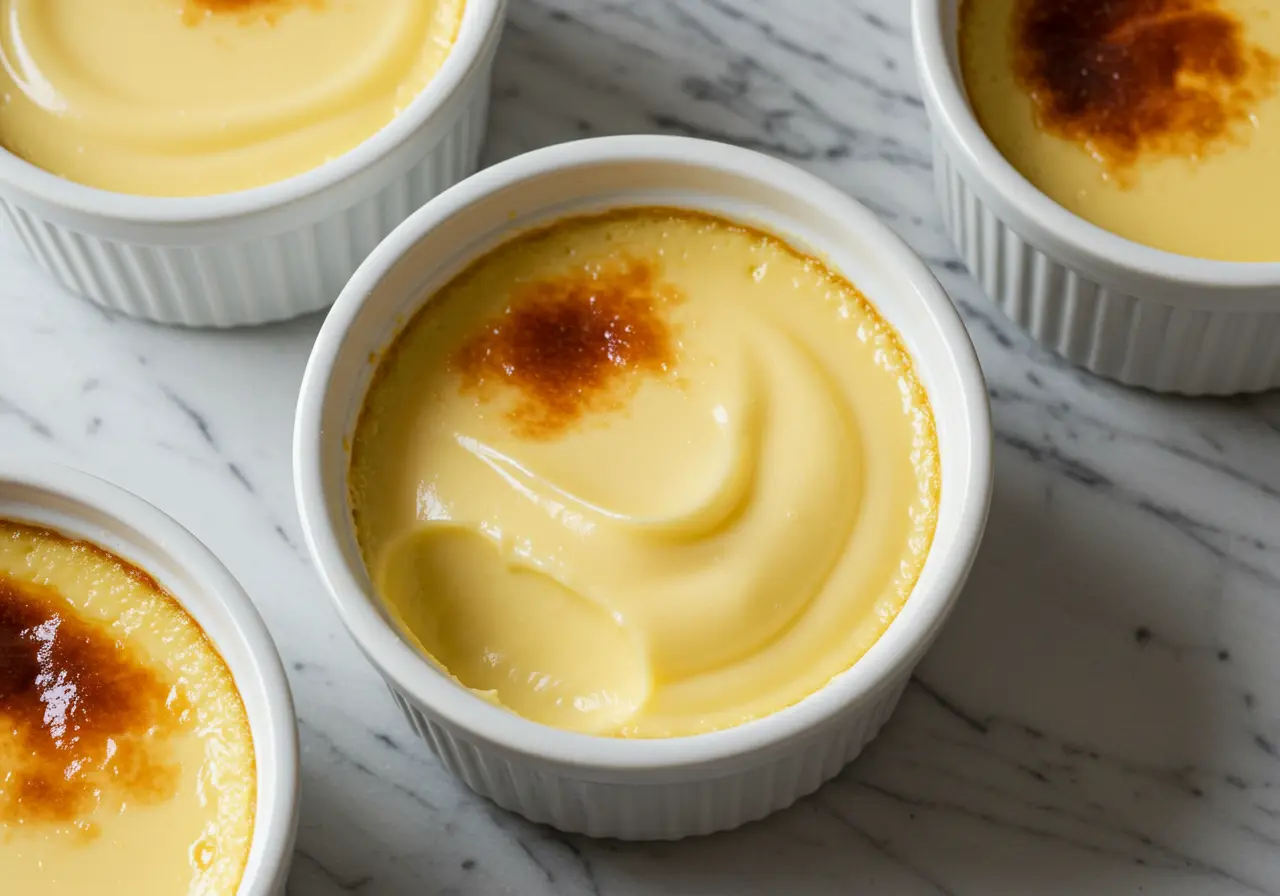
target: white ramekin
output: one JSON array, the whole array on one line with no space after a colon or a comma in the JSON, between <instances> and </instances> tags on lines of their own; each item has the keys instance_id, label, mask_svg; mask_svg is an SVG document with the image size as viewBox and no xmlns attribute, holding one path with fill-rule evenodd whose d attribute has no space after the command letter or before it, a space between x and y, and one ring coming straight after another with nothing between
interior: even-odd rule
<instances>
[{"instance_id":1,"label":"white ramekin","mask_svg":"<svg viewBox=\"0 0 1280 896\"><path fill-rule=\"evenodd\" d=\"M1202 260L1153 249L1109 233L1071 213L1035 188L1008 163L982 130L967 101L958 60L958 0L912 0L915 56L927 114L932 124L935 184L945 223L961 257L993 302L1041 343L1073 363L1099 375L1157 391L1190 394L1227 394L1258 391L1280 386L1280 263L1237 263Z\"/></svg>"},{"instance_id":2,"label":"white ramekin","mask_svg":"<svg viewBox=\"0 0 1280 896\"><path fill-rule=\"evenodd\" d=\"M35 524L100 546L148 572L192 615L218 649L232 673L248 714L257 767L257 792L255 826L248 863L237 896L283 896L298 822L299 763L295 715L287 680L274 643L252 602L223 564L181 525L143 500L91 475L61 467L13 458L0 458L0 518Z\"/></svg>"},{"instance_id":3,"label":"white ramekin","mask_svg":"<svg viewBox=\"0 0 1280 896\"><path fill-rule=\"evenodd\" d=\"M486 127L491 71L508 0L467 0L456 44L434 79L400 116L357 148L315 169L276 183L224 195L172 198L133 196L92 188L57 177L0 148L0 220L8 224L35 260L66 288L112 310L159 322L192 326L238 326L285 319L329 306L363 259L390 231L423 203L476 170Z\"/></svg>"},{"instance_id":4,"label":"white ramekin","mask_svg":"<svg viewBox=\"0 0 1280 896\"><path fill-rule=\"evenodd\" d=\"M706 141L649 136L594 139L538 150L482 172L430 202L373 252L341 295L321 331L304 377L295 430L295 483L307 544L347 628L383 677L414 728L454 775L504 808L567 831L628 839L670 839L731 828L786 806L836 774L876 733L890 715L916 664L942 624L965 579L984 527L991 483L989 418L984 382L968 337L948 298L920 260L866 209L823 181L766 155ZM942 493L935 543L914 593L890 629L857 664L819 692L791 708L730 730L686 738L629 740L585 736L542 726L491 705L452 682L403 639L370 587L352 531L346 489L349 439L374 369L373 358L394 339L400 325L467 262L523 229L566 215L626 205L678 205L725 214L763 227L830 261L867 294L902 336L933 402L942 459Z\"/></svg>"}]
</instances>

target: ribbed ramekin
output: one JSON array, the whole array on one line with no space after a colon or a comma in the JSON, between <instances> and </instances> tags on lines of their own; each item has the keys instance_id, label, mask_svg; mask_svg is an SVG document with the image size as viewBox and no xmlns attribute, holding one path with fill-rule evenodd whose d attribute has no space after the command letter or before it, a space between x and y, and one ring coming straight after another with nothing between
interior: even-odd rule
<instances>
[{"instance_id":1,"label":"ribbed ramekin","mask_svg":"<svg viewBox=\"0 0 1280 896\"><path fill-rule=\"evenodd\" d=\"M1158 391L1192 395L1254 392L1280 386L1280 263L1239 263L1203 260L1153 249L1115 235L1081 219L1040 192L1008 163L983 131L967 101L958 60L958 0L912 0L915 56L927 114L932 125L935 184L946 227L958 251L991 300L1042 344L1078 366L1123 383Z\"/></svg>"},{"instance_id":2,"label":"ribbed ramekin","mask_svg":"<svg viewBox=\"0 0 1280 896\"><path fill-rule=\"evenodd\" d=\"M32 257L64 287L114 311L168 324L223 327L255 324L297 316L329 306L366 255L414 210L476 169L486 127L492 67L508 0L467 0L455 46L427 88L385 128L357 148L313 170L273 184L225 195L173 198L132 196L96 189L62 179L0 149L0 215Z\"/></svg>"},{"instance_id":3,"label":"ribbed ramekin","mask_svg":"<svg viewBox=\"0 0 1280 896\"><path fill-rule=\"evenodd\" d=\"M757 153L716 143L671 137L616 137L570 143L530 153L478 174L429 203L375 250L343 292L319 334L302 386L295 431L295 485L307 544L347 629L384 678L411 724L451 772L502 807L567 831L627 839L671 839L731 828L785 807L836 774L878 731L893 710L913 668L938 632L967 574L984 527L991 482L989 417L984 383L971 344L948 298L920 260L866 209L826 183L792 166ZM404 321L467 262L524 229L573 213L658 203L725 214L763 228L827 259L863 290L901 334L932 400L942 461L941 500L935 541L918 585L899 617L865 656L818 693L781 712L729 730L685 738L630 740L588 736L545 727L495 707L454 683L404 639L370 586L356 543L347 500L348 444L380 351L391 342Z\"/></svg>"},{"instance_id":4,"label":"ribbed ramekin","mask_svg":"<svg viewBox=\"0 0 1280 896\"><path fill-rule=\"evenodd\" d=\"M99 546L127 560L155 578L197 621L231 670L248 715L257 769L257 792L253 835L248 862L237 896L284 896L298 821L299 765L295 713L285 673L272 639L250 599L223 564L186 529L149 503L98 478L66 468L0 456L0 518L38 525Z\"/></svg>"}]
</instances>

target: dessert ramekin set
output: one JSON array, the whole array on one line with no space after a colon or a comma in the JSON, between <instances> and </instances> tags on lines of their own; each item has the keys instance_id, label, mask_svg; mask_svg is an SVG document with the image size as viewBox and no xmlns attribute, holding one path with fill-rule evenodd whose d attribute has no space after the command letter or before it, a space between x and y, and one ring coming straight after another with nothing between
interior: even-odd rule
<instances>
[{"instance_id":1,"label":"dessert ramekin set","mask_svg":"<svg viewBox=\"0 0 1280 896\"><path fill-rule=\"evenodd\" d=\"M0 209L32 256L64 286L107 308L155 321L192 326L234 326L287 318L331 305L301 384L293 449L296 494L308 548L343 623L383 679L414 729L453 775L503 807L568 831L628 839L675 838L729 829L783 808L837 774L878 733L954 604L979 547L992 487L991 431L984 382L971 343L951 302L925 265L867 209L818 178L762 154L700 140L646 135L585 140L531 152L475 174L506 0L468 0L452 54L428 87L393 123L350 153L280 183L222 196L172 199L117 195L62 180L0 150ZM672 206L719 214L775 233L848 277L898 332L933 406L942 479L934 541L922 573L902 611L864 657L812 696L774 714L713 734L648 740L596 737L545 727L499 708L460 685L409 642L373 591L357 545L346 500L350 441L378 356L434 291L500 241L568 214L639 205ZM1186 393L1224 393L1280 386L1280 310L1270 307L1280 266L1196 261L1137 246L1075 218L1024 182L988 141L967 105L956 69L957 0L913 0L916 54L934 136L936 182L947 226L977 279L1005 312L1070 361L1123 382ZM93 539L155 571L218 645L243 692L261 765L258 828L242 895L279 892L296 823L298 766L291 703L278 658L250 602L208 552L154 508L84 475L11 462L0 468L0 510Z\"/></svg>"}]
</instances>

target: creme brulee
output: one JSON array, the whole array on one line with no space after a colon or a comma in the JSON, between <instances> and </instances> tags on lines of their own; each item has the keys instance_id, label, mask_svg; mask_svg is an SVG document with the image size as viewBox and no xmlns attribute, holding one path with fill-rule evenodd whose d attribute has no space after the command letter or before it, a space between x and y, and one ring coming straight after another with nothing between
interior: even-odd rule
<instances>
[{"instance_id":1,"label":"creme brulee","mask_svg":"<svg viewBox=\"0 0 1280 896\"><path fill-rule=\"evenodd\" d=\"M360 546L375 587L411 638L462 684L528 719L574 731L633 738L690 735L734 726L796 704L855 663L885 631L908 598L925 561L934 531L940 472L929 401L896 335L855 287L820 262L759 231L693 212L652 207L565 220L502 244L452 280L409 323L380 362L353 439L349 495Z\"/></svg>"},{"instance_id":2,"label":"creme brulee","mask_svg":"<svg viewBox=\"0 0 1280 896\"><path fill-rule=\"evenodd\" d=\"M385 126L423 90L447 57L460 25L464 0L0 0L0 145L37 166L82 184L130 194L180 196L225 193L281 180L313 168L352 149Z\"/></svg>"},{"instance_id":3,"label":"creme brulee","mask_svg":"<svg viewBox=\"0 0 1280 896\"><path fill-rule=\"evenodd\" d=\"M245 709L228 668L195 621L145 573L99 548L45 530L0 520L0 805L0 892L46 896L234 896L244 872L253 831L256 783L254 754Z\"/></svg>"},{"instance_id":4,"label":"creme brulee","mask_svg":"<svg viewBox=\"0 0 1280 896\"><path fill-rule=\"evenodd\" d=\"M1199 258L1238 261L1280 261L1280 17L1269 0L962 0L960 48L964 82L978 121L999 150L1031 183L1068 210L1113 233L1156 248Z\"/></svg>"}]
</instances>

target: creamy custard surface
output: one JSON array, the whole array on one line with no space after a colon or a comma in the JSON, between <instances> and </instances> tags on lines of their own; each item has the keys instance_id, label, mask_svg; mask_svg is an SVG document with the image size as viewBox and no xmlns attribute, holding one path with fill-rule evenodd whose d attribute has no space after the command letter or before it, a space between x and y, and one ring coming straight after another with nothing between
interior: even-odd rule
<instances>
[{"instance_id":1,"label":"creamy custard surface","mask_svg":"<svg viewBox=\"0 0 1280 896\"><path fill-rule=\"evenodd\" d=\"M48 531L0 520L0 892L46 896L235 896L246 865L254 823L256 772L248 721L231 673L195 621L144 572L97 548Z\"/></svg>"},{"instance_id":2,"label":"creamy custard surface","mask_svg":"<svg viewBox=\"0 0 1280 896\"><path fill-rule=\"evenodd\" d=\"M1267 0L964 0L961 9L960 55L965 86L980 125L1010 163L1043 192L1070 211L1115 234L1160 249L1189 256L1230 261L1280 261L1280 12Z\"/></svg>"},{"instance_id":3,"label":"creamy custard surface","mask_svg":"<svg viewBox=\"0 0 1280 896\"><path fill-rule=\"evenodd\" d=\"M929 402L896 335L851 283L771 236L711 216L655 207L566 220L508 242L476 262L431 299L382 358L351 445L350 498L359 542L376 589L417 644L463 684L526 718L573 731L625 737L680 737L734 726L795 704L853 665L885 631L907 599L928 555L940 486L936 440Z\"/></svg>"},{"instance_id":4,"label":"creamy custard surface","mask_svg":"<svg viewBox=\"0 0 1280 896\"><path fill-rule=\"evenodd\" d=\"M420 93L441 66L456 38L465 0L0 0L0 145L40 167L79 183L130 194L180 196L225 193L281 180L313 168L352 149L386 125Z\"/></svg>"}]
</instances>

